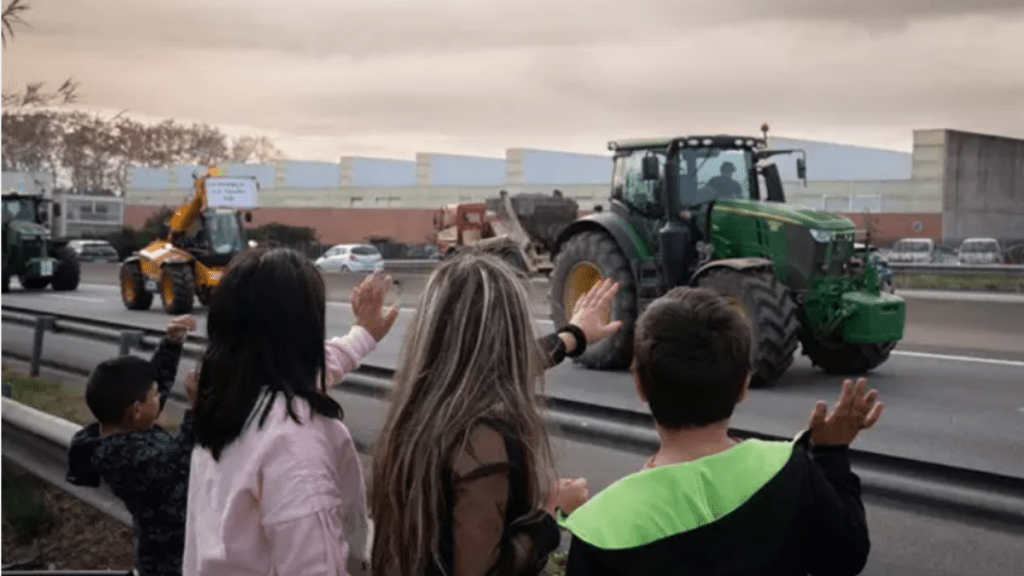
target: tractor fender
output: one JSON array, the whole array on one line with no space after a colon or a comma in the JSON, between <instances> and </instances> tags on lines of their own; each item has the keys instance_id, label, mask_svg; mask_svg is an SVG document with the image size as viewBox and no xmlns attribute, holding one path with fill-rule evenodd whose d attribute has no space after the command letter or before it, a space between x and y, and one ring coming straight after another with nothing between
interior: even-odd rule
<instances>
[{"instance_id":1,"label":"tractor fender","mask_svg":"<svg viewBox=\"0 0 1024 576\"><path fill-rule=\"evenodd\" d=\"M714 260L706 263L699 267L693 274L690 280L690 285L693 285L710 270L722 268L729 268L737 271L741 271L764 268L772 268L772 261L768 259L755 257L749 258L733 258Z\"/></svg>"},{"instance_id":2,"label":"tractor fender","mask_svg":"<svg viewBox=\"0 0 1024 576\"><path fill-rule=\"evenodd\" d=\"M587 231L598 231L610 234L629 261L633 262L648 260L652 257L651 251L632 228L631 224L620 216L610 212L601 212L589 215L578 220L566 227L558 236L555 242L555 251L551 254L552 260L557 255L564 243L577 234Z\"/></svg>"}]
</instances>

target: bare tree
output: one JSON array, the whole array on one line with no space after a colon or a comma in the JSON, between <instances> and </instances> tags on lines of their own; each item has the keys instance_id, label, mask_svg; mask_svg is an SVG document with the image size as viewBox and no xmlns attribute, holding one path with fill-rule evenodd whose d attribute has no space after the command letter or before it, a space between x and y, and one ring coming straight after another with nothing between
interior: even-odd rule
<instances>
[{"instance_id":1,"label":"bare tree","mask_svg":"<svg viewBox=\"0 0 1024 576\"><path fill-rule=\"evenodd\" d=\"M28 24L21 18L20 13L27 11L30 8L24 0L13 0L2 10L2 28L0 28L0 36L2 36L2 44L5 49L8 35L14 36L14 30L13 25L17 23L28 26Z\"/></svg>"},{"instance_id":2,"label":"bare tree","mask_svg":"<svg viewBox=\"0 0 1024 576\"><path fill-rule=\"evenodd\" d=\"M285 158L284 153L274 145L271 139L266 136L257 136L246 135L236 138L233 142L231 148L230 161L240 163L271 163Z\"/></svg>"},{"instance_id":3,"label":"bare tree","mask_svg":"<svg viewBox=\"0 0 1024 576\"><path fill-rule=\"evenodd\" d=\"M54 92L45 92L41 90L45 83L38 82L27 85L24 92L2 94L2 104L5 108L10 107L21 108L31 106L46 106L54 103L67 104L77 101L79 84L74 78L69 78ZM14 36L14 24L30 26L26 21L21 18L21 13L27 11L30 7L25 0L13 0L2 10L2 22L0 26L3 48L6 49L7 35Z\"/></svg>"}]
</instances>

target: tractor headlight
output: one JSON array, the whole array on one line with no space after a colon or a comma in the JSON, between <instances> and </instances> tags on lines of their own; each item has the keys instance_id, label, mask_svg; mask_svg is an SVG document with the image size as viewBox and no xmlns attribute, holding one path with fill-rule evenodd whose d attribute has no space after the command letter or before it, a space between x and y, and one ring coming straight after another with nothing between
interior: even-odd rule
<instances>
[{"instance_id":1,"label":"tractor headlight","mask_svg":"<svg viewBox=\"0 0 1024 576\"><path fill-rule=\"evenodd\" d=\"M814 240L820 243L826 243L832 240L832 233L828 231L824 230L813 229L809 229L810 234Z\"/></svg>"}]
</instances>

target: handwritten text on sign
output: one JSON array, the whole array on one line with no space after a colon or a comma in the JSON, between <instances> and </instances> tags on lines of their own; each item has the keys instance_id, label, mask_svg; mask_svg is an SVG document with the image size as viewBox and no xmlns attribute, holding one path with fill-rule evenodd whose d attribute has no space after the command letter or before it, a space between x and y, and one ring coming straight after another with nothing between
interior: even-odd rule
<instances>
[{"instance_id":1,"label":"handwritten text on sign","mask_svg":"<svg viewBox=\"0 0 1024 576\"><path fill-rule=\"evenodd\" d=\"M257 182L254 178L208 177L205 183L207 198L207 205L212 206L227 206L243 208L254 208L258 206L257 195Z\"/></svg>"}]
</instances>

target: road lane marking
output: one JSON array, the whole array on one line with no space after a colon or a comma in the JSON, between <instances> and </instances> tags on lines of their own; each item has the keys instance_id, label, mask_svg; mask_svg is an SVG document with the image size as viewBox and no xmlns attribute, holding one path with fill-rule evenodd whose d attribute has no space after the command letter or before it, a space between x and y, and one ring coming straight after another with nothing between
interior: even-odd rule
<instances>
[{"instance_id":1,"label":"road lane marking","mask_svg":"<svg viewBox=\"0 0 1024 576\"><path fill-rule=\"evenodd\" d=\"M108 290L115 291L119 290L119 285L104 284L100 284L80 283L79 286L81 287L96 288Z\"/></svg>"},{"instance_id":2,"label":"road lane marking","mask_svg":"<svg viewBox=\"0 0 1024 576\"><path fill-rule=\"evenodd\" d=\"M891 354L931 359L965 362L974 362L1019 367L1024 367L1024 361L967 356L950 355L909 351L903 351L895 350Z\"/></svg>"},{"instance_id":3,"label":"road lane marking","mask_svg":"<svg viewBox=\"0 0 1024 576\"><path fill-rule=\"evenodd\" d=\"M94 298L81 296L63 295L53 295L53 297L58 298L64 299L77 300L102 303L107 300L100 298Z\"/></svg>"}]
</instances>

